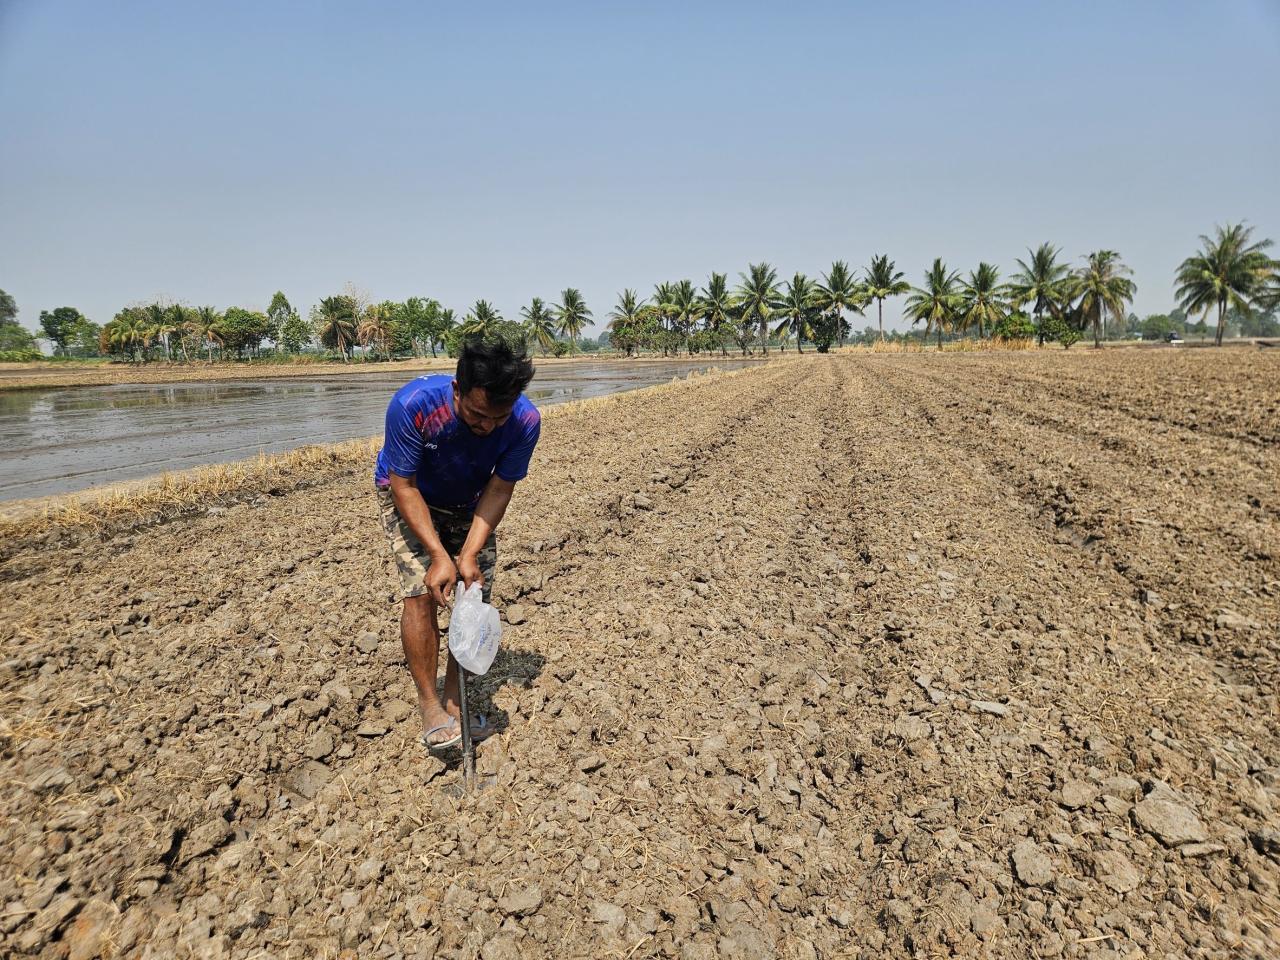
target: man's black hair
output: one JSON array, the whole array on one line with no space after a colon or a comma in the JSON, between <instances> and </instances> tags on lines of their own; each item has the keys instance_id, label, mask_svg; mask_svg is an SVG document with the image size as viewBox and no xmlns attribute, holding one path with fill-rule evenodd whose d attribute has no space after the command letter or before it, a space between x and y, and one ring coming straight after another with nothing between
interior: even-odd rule
<instances>
[{"instance_id":1,"label":"man's black hair","mask_svg":"<svg viewBox=\"0 0 1280 960\"><path fill-rule=\"evenodd\" d=\"M489 402L499 405L513 404L531 381L535 372L535 367L523 348L516 350L505 340L472 338L465 341L459 356L456 372L456 378L460 392L464 396L475 387L484 388Z\"/></svg>"}]
</instances>

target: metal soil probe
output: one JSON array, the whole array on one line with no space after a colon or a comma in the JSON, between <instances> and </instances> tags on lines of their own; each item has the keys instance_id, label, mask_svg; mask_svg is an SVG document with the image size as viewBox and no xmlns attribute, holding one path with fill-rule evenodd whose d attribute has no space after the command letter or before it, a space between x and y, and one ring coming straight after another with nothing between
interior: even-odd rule
<instances>
[{"instance_id":1,"label":"metal soil probe","mask_svg":"<svg viewBox=\"0 0 1280 960\"><path fill-rule=\"evenodd\" d=\"M470 724L470 715L468 706L467 687L468 671L458 662L459 705L461 717L462 755L462 772L464 789L469 791L475 788L475 767L474 746Z\"/></svg>"}]
</instances>

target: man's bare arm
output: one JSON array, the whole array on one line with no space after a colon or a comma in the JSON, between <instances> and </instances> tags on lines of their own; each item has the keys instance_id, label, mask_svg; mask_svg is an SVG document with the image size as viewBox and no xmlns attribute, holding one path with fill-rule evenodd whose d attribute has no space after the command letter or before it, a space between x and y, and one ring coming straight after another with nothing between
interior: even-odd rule
<instances>
[{"instance_id":1,"label":"man's bare arm","mask_svg":"<svg viewBox=\"0 0 1280 960\"><path fill-rule=\"evenodd\" d=\"M432 521L429 508L416 484L416 476L403 477L391 472L390 477L390 487L397 510L410 529L426 549L431 561L426 580L431 596L442 606L452 593L458 572L442 543Z\"/></svg>"},{"instance_id":2,"label":"man's bare arm","mask_svg":"<svg viewBox=\"0 0 1280 960\"><path fill-rule=\"evenodd\" d=\"M458 574L468 588L474 582L484 583L484 578L478 563L478 555L491 534L501 521L509 504L516 485L514 481L506 481L494 474L490 478L478 502L466 540L458 557Z\"/></svg>"}]
</instances>

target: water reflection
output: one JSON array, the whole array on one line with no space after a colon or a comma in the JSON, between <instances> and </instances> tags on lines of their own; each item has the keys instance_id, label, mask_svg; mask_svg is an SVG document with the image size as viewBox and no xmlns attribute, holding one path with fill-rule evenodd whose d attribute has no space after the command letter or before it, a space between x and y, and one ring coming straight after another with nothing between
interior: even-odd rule
<instances>
[{"instance_id":1,"label":"water reflection","mask_svg":"<svg viewBox=\"0 0 1280 960\"><path fill-rule=\"evenodd\" d=\"M402 374L355 374L347 376L161 385L140 385L0 391L0 499L44 496L206 464L287 450L304 444L332 442L379 432L389 396L408 379ZM537 405L551 405L660 383L715 367L742 367L742 360L710 363L581 363L540 374L527 392Z\"/></svg>"}]
</instances>

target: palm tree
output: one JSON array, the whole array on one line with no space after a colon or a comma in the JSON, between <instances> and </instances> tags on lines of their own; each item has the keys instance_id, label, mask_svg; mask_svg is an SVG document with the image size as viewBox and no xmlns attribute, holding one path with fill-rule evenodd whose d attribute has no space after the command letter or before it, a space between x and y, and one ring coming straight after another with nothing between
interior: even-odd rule
<instances>
[{"instance_id":1,"label":"palm tree","mask_svg":"<svg viewBox=\"0 0 1280 960\"><path fill-rule=\"evenodd\" d=\"M1103 250L1088 254L1086 264L1069 283L1071 296L1080 298L1077 309L1081 317L1092 322L1096 349L1100 347L1099 330L1100 325L1105 336L1107 313L1123 325L1127 304L1132 302L1137 287L1128 277L1133 271L1121 261L1117 251Z\"/></svg>"},{"instance_id":2,"label":"palm tree","mask_svg":"<svg viewBox=\"0 0 1280 960\"><path fill-rule=\"evenodd\" d=\"M675 283L663 282L656 285L651 302L651 309L659 328L659 338L662 347L663 357L667 356L672 346L671 340L674 324L674 315Z\"/></svg>"},{"instance_id":3,"label":"palm tree","mask_svg":"<svg viewBox=\"0 0 1280 960\"><path fill-rule=\"evenodd\" d=\"M111 345L125 351L131 359L136 357L139 351L145 349L150 340L148 316L141 307L131 307L122 311L107 325L108 341Z\"/></svg>"},{"instance_id":4,"label":"palm tree","mask_svg":"<svg viewBox=\"0 0 1280 960\"><path fill-rule=\"evenodd\" d=\"M466 337L476 337L482 339L488 339L496 336L498 328L503 319L495 307L485 300L478 299L460 326L460 333Z\"/></svg>"},{"instance_id":5,"label":"palm tree","mask_svg":"<svg viewBox=\"0 0 1280 960\"><path fill-rule=\"evenodd\" d=\"M177 328L173 321L171 311L157 303L153 303L146 308L149 322L149 332L148 341L159 338L165 353L166 362L171 360L169 337Z\"/></svg>"},{"instance_id":6,"label":"palm tree","mask_svg":"<svg viewBox=\"0 0 1280 960\"><path fill-rule=\"evenodd\" d=\"M571 355L576 349L576 341L582 330L592 316L579 290L575 288L566 288L561 295L561 302L555 307L559 333L569 337Z\"/></svg>"},{"instance_id":7,"label":"palm tree","mask_svg":"<svg viewBox=\"0 0 1280 960\"><path fill-rule=\"evenodd\" d=\"M363 346L367 347L371 345L381 349L384 357L389 357L387 346L391 333L391 320L390 311L387 304L373 304L367 308L357 328L357 337Z\"/></svg>"},{"instance_id":8,"label":"palm tree","mask_svg":"<svg viewBox=\"0 0 1280 960\"><path fill-rule=\"evenodd\" d=\"M202 346L207 344L208 354L208 361L212 362L212 351L214 343L222 345L222 335L220 327L221 317L212 306L199 307L191 313L187 322L188 328L196 342L197 350Z\"/></svg>"},{"instance_id":9,"label":"palm tree","mask_svg":"<svg viewBox=\"0 0 1280 960\"><path fill-rule=\"evenodd\" d=\"M977 324L979 340L985 338L987 329L994 328L1008 312L1009 306L1005 298L1005 288L999 284L998 268L991 264L982 261L976 270L971 272L967 281L962 284L959 308L959 325L962 330L966 330Z\"/></svg>"},{"instance_id":10,"label":"palm tree","mask_svg":"<svg viewBox=\"0 0 1280 960\"><path fill-rule=\"evenodd\" d=\"M926 324L926 335L936 329L939 349L942 350L942 334L945 327L952 325L959 306L959 296L957 289L959 275L957 271L948 272L941 258L936 258L931 268L926 274L924 288L913 288L906 305L906 314L913 324L923 320Z\"/></svg>"},{"instance_id":11,"label":"palm tree","mask_svg":"<svg viewBox=\"0 0 1280 960\"><path fill-rule=\"evenodd\" d=\"M527 333L538 343L544 354L552 348L555 342L554 315L541 298L534 297L529 306L521 309L521 313Z\"/></svg>"},{"instance_id":12,"label":"palm tree","mask_svg":"<svg viewBox=\"0 0 1280 960\"><path fill-rule=\"evenodd\" d=\"M720 344L723 356L727 356L727 349L724 342L723 329L728 322L732 304L732 299L728 287L726 274L712 271L707 286L703 288L701 295L701 311L706 327L711 333L714 340Z\"/></svg>"},{"instance_id":13,"label":"palm tree","mask_svg":"<svg viewBox=\"0 0 1280 960\"><path fill-rule=\"evenodd\" d=\"M169 324L172 328L172 332L177 334L179 345L182 351L184 362L189 361L186 340L186 335L188 331L188 321L191 311L179 304L173 304L169 310Z\"/></svg>"},{"instance_id":14,"label":"palm tree","mask_svg":"<svg viewBox=\"0 0 1280 960\"><path fill-rule=\"evenodd\" d=\"M1200 312L1206 318L1213 306L1217 305L1218 315L1215 344L1220 346L1223 338L1225 317L1229 306L1247 315L1251 310L1252 301L1261 294L1265 300L1267 283L1274 283L1276 264L1263 251L1273 244L1269 239L1251 242L1253 229L1241 223L1226 227L1216 226L1214 239L1201 235L1201 251L1183 261L1176 274L1177 296L1180 306L1189 314Z\"/></svg>"},{"instance_id":15,"label":"palm tree","mask_svg":"<svg viewBox=\"0 0 1280 960\"><path fill-rule=\"evenodd\" d=\"M864 305L869 299L854 279L845 261L836 261L814 290L814 306L831 317L834 323L839 344L843 346L845 324L843 319L844 311L848 310L862 314Z\"/></svg>"},{"instance_id":16,"label":"palm tree","mask_svg":"<svg viewBox=\"0 0 1280 960\"><path fill-rule=\"evenodd\" d=\"M637 334L644 321L645 301L639 299L635 291L629 288L620 293L615 309L610 312L607 328L614 331L615 335L625 348L627 357L631 356L637 340Z\"/></svg>"},{"instance_id":17,"label":"palm tree","mask_svg":"<svg viewBox=\"0 0 1280 960\"><path fill-rule=\"evenodd\" d=\"M769 321L780 302L776 270L766 262L749 264L747 273L740 273L740 283L737 289L737 297L744 327L755 324L758 328L764 354L768 354ZM747 348L743 347L744 355Z\"/></svg>"},{"instance_id":18,"label":"palm tree","mask_svg":"<svg viewBox=\"0 0 1280 960\"><path fill-rule=\"evenodd\" d=\"M696 289L690 280L686 279L677 282L672 287L672 321L685 343L688 354L693 355L691 334L700 316L701 306Z\"/></svg>"},{"instance_id":19,"label":"palm tree","mask_svg":"<svg viewBox=\"0 0 1280 960\"><path fill-rule=\"evenodd\" d=\"M802 344L804 337L810 333L809 321L815 309L813 303L815 283L798 271L787 284L783 294L780 309L784 315L784 319L775 330L776 334L793 334L796 338L798 352L803 353Z\"/></svg>"},{"instance_id":20,"label":"palm tree","mask_svg":"<svg viewBox=\"0 0 1280 960\"><path fill-rule=\"evenodd\" d=\"M867 271L863 289L867 297L878 302L879 341L884 342L883 319L883 302L887 297L901 295L910 291L910 284L905 281L903 272L896 270L896 263L884 255L874 256Z\"/></svg>"},{"instance_id":21,"label":"palm tree","mask_svg":"<svg viewBox=\"0 0 1280 960\"><path fill-rule=\"evenodd\" d=\"M1263 310L1270 311L1280 309L1280 261L1272 260L1265 283L1255 299L1256 304Z\"/></svg>"},{"instance_id":22,"label":"palm tree","mask_svg":"<svg viewBox=\"0 0 1280 960\"><path fill-rule=\"evenodd\" d=\"M1039 344L1043 346L1045 334L1041 315L1046 308L1056 317L1061 317L1061 305L1066 296L1070 272L1068 266L1057 262L1059 250L1046 241L1033 251L1029 250L1030 263L1017 259L1020 271L1011 278L1010 291L1017 306L1021 307L1029 302L1034 302L1033 313L1035 317Z\"/></svg>"},{"instance_id":23,"label":"palm tree","mask_svg":"<svg viewBox=\"0 0 1280 960\"><path fill-rule=\"evenodd\" d=\"M348 359L348 345L355 341L357 327L355 304L350 296L338 295L322 299L316 308L317 329L322 345L336 347L345 363Z\"/></svg>"},{"instance_id":24,"label":"palm tree","mask_svg":"<svg viewBox=\"0 0 1280 960\"><path fill-rule=\"evenodd\" d=\"M435 322L432 326L431 330L433 357L435 356L435 344L446 345L449 334L459 326L455 312L452 308L441 308L438 313Z\"/></svg>"}]
</instances>

